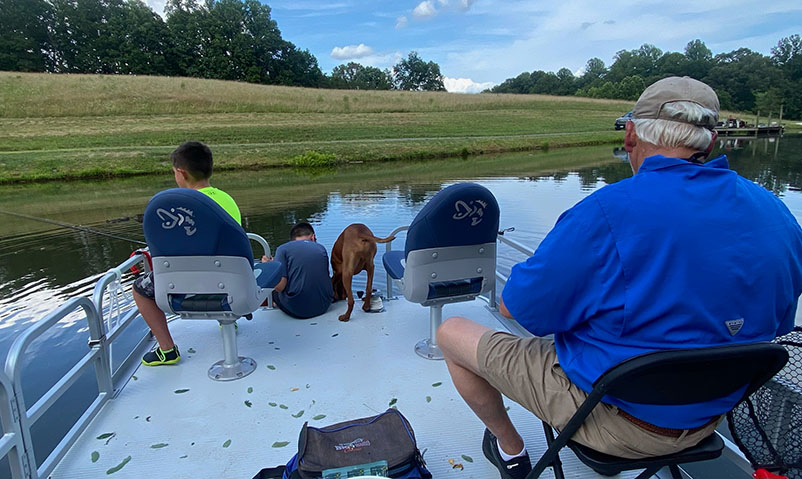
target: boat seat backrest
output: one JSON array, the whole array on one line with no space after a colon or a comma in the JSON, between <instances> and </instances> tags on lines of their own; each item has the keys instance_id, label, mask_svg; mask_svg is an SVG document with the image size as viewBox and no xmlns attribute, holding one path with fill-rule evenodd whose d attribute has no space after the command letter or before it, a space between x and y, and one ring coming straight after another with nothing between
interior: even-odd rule
<instances>
[{"instance_id":1,"label":"boat seat backrest","mask_svg":"<svg viewBox=\"0 0 802 479\"><path fill-rule=\"evenodd\" d=\"M404 249L405 263L402 284L402 291L407 300L428 306L433 304L472 300L478 295L491 289L495 281L496 243L499 221L499 208L496 199L488 189L475 183L459 183L446 188L434 196L424 207L409 226Z\"/></svg>"},{"instance_id":2,"label":"boat seat backrest","mask_svg":"<svg viewBox=\"0 0 802 479\"><path fill-rule=\"evenodd\" d=\"M145 211L143 227L153 260L155 294L157 303L164 311L179 314L184 318L210 319L235 318L251 313L259 307L266 294L256 284L253 269L253 254L248 237L240 225L221 207L205 194L186 188L175 188L158 193L150 201Z\"/></svg>"}]
</instances>

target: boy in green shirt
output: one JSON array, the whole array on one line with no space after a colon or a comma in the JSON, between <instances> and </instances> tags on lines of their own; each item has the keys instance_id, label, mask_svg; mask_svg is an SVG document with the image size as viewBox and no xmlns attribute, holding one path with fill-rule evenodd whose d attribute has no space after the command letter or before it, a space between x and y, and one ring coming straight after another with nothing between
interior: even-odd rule
<instances>
[{"instance_id":1,"label":"boy in green shirt","mask_svg":"<svg viewBox=\"0 0 802 479\"><path fill-rule=\"evenodd\" d=\"M195 189L205 194L215 201L241 225L241 214L234 200L226 193L210 185L209 178L211 177L213 161L210 149L203 143L191 141L179 146L171 155L175 180L178 187ZM159 346L143 356L142 363L148 366L175 364L180 360L180 354L169 331L165 314L156 304L153 285L153 272L137 277L133 285L133 297L140 313L157 340Z\"/></svg>"}]
</instances>

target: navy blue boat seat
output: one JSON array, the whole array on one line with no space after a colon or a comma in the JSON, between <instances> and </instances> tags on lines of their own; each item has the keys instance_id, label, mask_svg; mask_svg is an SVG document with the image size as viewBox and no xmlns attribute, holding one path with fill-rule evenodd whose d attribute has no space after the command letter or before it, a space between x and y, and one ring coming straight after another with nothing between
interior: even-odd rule
<instances>
[{"instance_id":1,"label":"navy blue boat seat","mask_svg":"<svg viewBox=\"0 0 802 479\"><path fill-rule=\"evenodd\" d=\"M253 253L248 236L239 224L221 207L205 194L186 188L175 188L158 193L149 202L144 215L143 228L153 261L155 301L163 311L179 315L183 319L213 319L220 323L223 337L224 359L214 364L209 371L210 377L217 380L232 380L246 376L256 367L253 359L238 357L234 322L240 317L250 315L265 301L281 278L281 264L276 262L254 264Z\"/></svg>"},{"instance_id":2,"label":"navy blue boat seat","mask_svg":"<svg viewBox=\"0 0 802 479\"><path fill-rule=\"evenodd\" d=\"M416 345L416 350L421 356L431 359L443 359L435 340L436 330L442 319L443 304L473 300L480 294L490 291L495 283L496 255L496 243L499 221L499 208L496 199L488 189L475 183L460 183L448 187L436 194L421 210L410 225L407 232L404 250L388 251L383 255L383 264L388 274L399 286L404 297L409 301L430 307L431 331L430 338L423 340ZM392 291L388 291L388 296L392 296Z\"/></svg>"}]
</instances>

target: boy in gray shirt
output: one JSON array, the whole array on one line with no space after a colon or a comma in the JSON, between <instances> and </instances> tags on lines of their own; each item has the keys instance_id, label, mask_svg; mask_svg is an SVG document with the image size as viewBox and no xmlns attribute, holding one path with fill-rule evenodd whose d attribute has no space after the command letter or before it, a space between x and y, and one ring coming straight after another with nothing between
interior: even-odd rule
<instances>
[{"instance_id":1,"label":"boy in gray shirt","mask_svg":"<svg viewBox=\"0 0 802 479\"><path fill-rule=\"evenodd\" d=\"M325 313L332 302L333 292L329 271L329 260L326 248L317 243L314 230L310 224L301 222L294 226L290 232L291 241L280 246L276 250L275 259L283 264L284 270L283 277L273 290L273 299L280 309L292 317L300 319L306 319Z\"/></svg>"}]
</instances>

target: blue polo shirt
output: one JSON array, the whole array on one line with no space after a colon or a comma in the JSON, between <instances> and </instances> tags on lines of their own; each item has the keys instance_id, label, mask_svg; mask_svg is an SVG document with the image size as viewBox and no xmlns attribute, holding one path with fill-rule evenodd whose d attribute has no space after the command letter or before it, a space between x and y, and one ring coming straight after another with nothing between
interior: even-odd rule
<instances>
[{"instance_id":1,"label":"blue polo shirt","mask_svg":"<svg viewBox=\"0 0 802 479\"><path fill-rule=\"evenodd\" d=\"M553 334L560 365L571 381L588 393L594 381L611 366L634 356L658 350L701 347L770 340L793 329L797 303L802 287L802 229L784 204L770 192L730 170L725 156L700 165L659 155L646 158L635 176L601 188L561 215L553 229L527 261L514 266L502 295L506 307L520 324L538 337ZM732 408L739 394L709 402L682 406L658 406L628 403L609 396L605 401L660 427L691 429Z\"/></svg>"}]
</instances>

